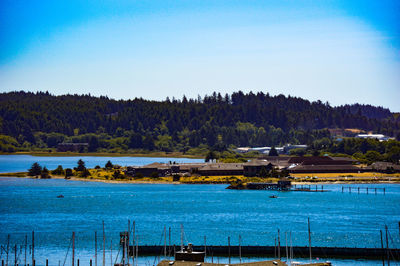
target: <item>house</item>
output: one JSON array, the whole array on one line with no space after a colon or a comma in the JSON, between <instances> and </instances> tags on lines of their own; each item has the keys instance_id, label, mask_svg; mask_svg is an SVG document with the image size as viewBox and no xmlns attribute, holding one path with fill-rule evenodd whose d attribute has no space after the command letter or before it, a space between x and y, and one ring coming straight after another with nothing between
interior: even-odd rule
<instances>
[{"instance_id":1,"label":"house","mask_svg":"<svg viewBox=\"0 0 400 266\"><path fill-rule=\"evenodd\" d=\"M203 176L215 176L236 175L243 175L243 163L214 163L210 164L206 164L198 169L198 174L202 175Z\"/></svg>"},{"instance_id":2,"label":"house","mask_svg":"<svg viewBox=\"0 0 400 266\"><path fill-rule=\"evenodd\" d=\"M388 162L377 162L373 163L369 166L365 167L364 170L368 172L374 172L391 173L400 172L400 165L395 164Z\"/></svg>"},{"instance_id":3,"label":"house","mask_svg":"<svg viewBox=\"0 0 400 266\"><path fill-rule=\"evenodd\" d=\"M269 161L264 159L256 159L258 160L253 160L249 162L243 164L243 175L248 177L255 176L259 176L261 171L264 169L267 172L273 169L274 168L273 164Z\"/></svg>"},{"instance_id":4,"label":"house","mask_svg":"<svg viewBox=\"0 0 400 266\"><path fill-rule=\"evenodd\" d=\"M287 161L290 165L294 164L311 165L351 165L355 162L356 162L354 159L345 157L340 157L320 156L305 156L303 157L292 157Z\"/></svg>"},{"instance_id":5,"label":"house","mask_svg":"<svg viewBox=\"0 0 400 266\"><path fill-rule=\"evenodd\" d=\"M363 169L352 165L320 165L304 164L300 164L298 165L293 165L288 168L289 172L292 173L357 173L363 171Z\"/></svg>"},{"instance_id":6,"label":"house","mask_svg":"<svg viewBox=\"0 0 400 266\"><path fill-rule=\"evenodd\" d=\"M159 176L164 176L171 175L172 172L171 169L170 165L165 163L153 163L144 166L138 167L133 167L134 171L134 174L137 175L140 173L142 175L146 177L151 177L155 174L157 174Z\"/></svg>"}]
</instances>

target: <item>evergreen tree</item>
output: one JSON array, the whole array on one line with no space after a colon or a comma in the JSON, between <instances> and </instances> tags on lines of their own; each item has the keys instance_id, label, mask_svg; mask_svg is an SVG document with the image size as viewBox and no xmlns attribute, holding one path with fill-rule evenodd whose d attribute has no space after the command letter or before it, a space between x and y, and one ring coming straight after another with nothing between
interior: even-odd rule
<instances>
[{"instance_id":1,"label":"evergreen tree","mask_svg":"<svg viewBox=\"0 0 400 266\"><path fill-rule=\"evenodd\" d=\"M51 171L51 174L56 175L64 175L64 170L62 166L63 165L59 165L55 170Z\"/></svg>"},{"instance_id":2,"label":"evergreen tree","mask_svg":"<svg viewBox=\"0 0 400 266\"><path fill-rule=\"evenodd\" d=\"M113 165L110 160L105 164L105 168L108 169L112 169L113 167Z\"/></svg>"},{"instance_id":3,"label":"evergreen tree","mask_svg":"<svg viewBox=\"0 0 400 266\"><path fill-rule=\"evenodd\" d=\"M78 168L77 166L76 171L84 171L86 169L85 164L85 162L81 159L80 159L77 164L78 164Z\"/></svg>"},{"instance_id":4,"label":"evergreen tree","mask_svg":"<svg viewBox=\"0 0 400 266\"><path fill-rule=\"evenodd\" d=\"M211 149L207 154L205 158L205 162L209 162L210 161L218 158L217 154L213 151Z\"/></svg>"},{"instance_id":5,"label":"evergreen tree","mask_svg":"<svg viewBox=\"0 0 400 266\"><path fill-rule=\"evenodd\" d=\"M65 171L65 178L67 179L72 176L73 176L73 172L71 168L66 168Z\"/></svg>"},{"instance_id":6,"label":"evergreen tree","mask_svg":"<svg viewBox=\"0 0 400 266\"><path fill-rule=\"evenodd\" d=\"M31 167L28 171L28 176L39 176L42 172L42 167L36 162L34 163L33 163Z\"/></svg>"},{"instance_id":7,"label":"evergreen tree","mask_svg":"<svg viewBox=\"0 0 400 266\"><path fill-rule=\"evenodd\" d=\"M43 168L40 175L41 175L41 178L44 179L50 178L49 171L46 167L43 167Z\"/></svg>"}]
</instances>

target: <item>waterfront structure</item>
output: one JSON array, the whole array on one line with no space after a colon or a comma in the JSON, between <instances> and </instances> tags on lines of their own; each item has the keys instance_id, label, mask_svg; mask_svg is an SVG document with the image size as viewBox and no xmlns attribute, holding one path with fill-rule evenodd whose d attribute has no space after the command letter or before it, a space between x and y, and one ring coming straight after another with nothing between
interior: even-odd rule
<instances>
[{"instance_id":1,"label":"waterfront structure","mask_svg":"<svg viewBox=\"0 0 400 266\"><path fill-rule=\"evenodd\" d=\"M221 163L217 162L211 163L154 163L147 165L138 167L130 166L125 170L125 174L129 176L137 176L139 175L149 177L159 176L184 175L217 176L239 176L243 175L247 177L263 176L273 170L286 170L290 173L349 173L372 172L400 172L400 166L395 164L384 162L378 162L366 167L355 166L359 161L347 157L315 156L307 156L303 157L293 156L264 156L245 163Z\"/></svg>"},{"instance_id":2,"label":"waterfront structure","mask_svg":"<svg viewBox=\"0 0 400 266\"><path fill-rule=\"evenodd\" d=\"M242 175L243 173L243 163L211 163L213 164L208 163L199 168L197 172L201 175L204 176L211 176L230 175Z\"/></svg>"},{"instance_id":3,"label":"waterfront structure","mask_svg":"<svg viewBox=\"0 0 400 266\"><path fill-rule=\"evenodd\" d=\"M247 177L254 176L259 176L261 172L265 172L266 173L274 168L274 165L270 162L267 160L263 159L259 159L257 160L253 160L249 162L243 164L243 172L242 172L244 176L249 176Z\"/></svg>"},{"instance_id":4,"label":"waterfront structure","mask_svg":"<svg viewBox=\"0 0 400 266\"><path fill-rule=\"evenodd\" d=\"M364 169L364 170L368 172L385 172L389 173L400 172L400 165L398 165L388 162L375 162L368 166Z\"/></svg>"}]
</instances>

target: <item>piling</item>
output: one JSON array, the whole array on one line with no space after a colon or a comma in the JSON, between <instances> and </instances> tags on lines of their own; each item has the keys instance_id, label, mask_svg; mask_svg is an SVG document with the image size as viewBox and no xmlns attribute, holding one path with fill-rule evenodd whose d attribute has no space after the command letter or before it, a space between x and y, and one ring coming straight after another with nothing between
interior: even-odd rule
<instances>
[{"instance_id":1,"label":"piling","mask_svg":"<svg viewBox=\"0 0 400 266\"><path fill-rule=\"evenodd\" d=\"M130 233L130 221L128 218L128 227L125 243L126 252L127 262L128 266L129 264L129 258L130 260L129 256L130 258L129 251L129 247L130 241L129 237Z\"/></svg>"},{"instance_id":2,"label":"piling","mask_svg":"<svg viewBox=\"0 0 400 266\"><path fill-rule=\"evenodd\" d=\"M380 230L381 243L381 247L382 251L384 248L383 239L383 235L382 230ZM385 261L383 253L382 255L382 260L383 266L385 266Z\"/></svg>"},{"instance_id":3,"label":"piling","mask_svg":"<svg viewBox=\"0 0 400 266\"><path fill-rule=\"evenodd\" d=\"M92 259L90 259L90 266L92 266Z\"/></svg>"},{"instance_id":4,"label":"piling","mask_svg":"<svg viewBox=\"0 0 400 266\"><path fill-rule=\"evenodd\" d=\"M102 221L103 237L103 266L105 266L105 231L104 224L104 220Z\"/></svg>"},{"instance_id":5,"label":"piling","mask_svg":"<svg viewBox=\"0 0 400 266\"><path fill-rule=\"evenodd\" d=\"M204 246L205 260L206 260L207 251L206 236L204 236Z\"/></svg>"},{"instance_id":6,"label":"piling","mask_svg":"<svg viewBox=\"0 0 400 266\"><path fill-rule=\"evenodd\" d=\"M72 235L72 266L74 266L75 254L75 232L73 232Z\"/></svg>"},{"instance_id":7,"label":"piling","mask_svg":"<svg viewBox=\"0 0 400 266\"><path fill-rule=\"evenodd\" d=\"M10 240L10 236L8 233L7 240L7 244L6 259L6 265L8 265L9 257L8 259L9 254L9 250Z\"/></svg>"},{"instance_id":8,"label":"piling","mask_svg":"<svg viewBox=\"0 0 400 266\"><path fill-rule=\"evenodd\" d=\"M309 244L309 251L310 263L312 260L312 255L311 240L311 236L310 223L309 216L308 219L308 228Z\"/></svg>"},{"instance_id":9,"label":"piling","mask_svg":"<svg viewBox=\"0 0 400 266\"><path fill-rule=\"evenodd\" d=\"M80 264L79 258L77 261L77 266L81 265Z\"/></svg>"},{"instance_id":10,"label":"piling","mask_svg":"<svg viewBox=\"0 0 400 266\"><path fill-rule=\"evenodd\" d=\"M169 245L168 252L168 256L171 257L171 227L169 227Z\"/></svg>"},{"instance_id":11,"label":"piling","mask_svg":"<svg viewBox=\"0 0 400 266\"><path fill-rule=\"evenodd\" d=\"M46 259L46 266L48 266L48 259Z\"/></svg>"},{"instance_id":12,"label":"piling","mask_svg":"<svg viewBox=\"0 0 400 266\"><path fill-rule=\"evenodd\" d=\"M27 262L27 235L25 235L25 248L24 261L24 265L26 266Z\"/></svg>"},{"instance_id":13,"label":"piling","mask_svg":"<svg viewBox=\"0 0 400 266\"><path fill-rule=\"evenodd\" d=\"M286 261L288 262L289 261L288 256L289 256L288 253L288 247L287 236L287 232L285 232L285 242L286 248L285 246L286 254Z\"/></svg>"},{"instance_id":14,"label":"piling","mask_svg":"<svg viewBox=\"0 0 400 266\"><path fill-rule=\"evenodd\" d=\"M183 251L184 246L183 243L183 226L181 223L181 250Z\"/></svg>"},{"instance_id":15,"label":"piling","mask_svg":"<svg viewBox=\"0 0 400 266\"><path fill-rule=\"evenodd\" d=\"M32 231L32 265L34 266L35 264L35 263L34 260L35 262L34 255L34 231Z\"/></svg>"},{"instance_id":16,"label":"piling","mask_svg":"<svg viewBox=\"0 0 400 266\"><path fill-rule=\"evenodd\" d=\"M387 265L390 266L390 262L389 249L388 234L388 229L387 225L385 225L386 237L386 245L387 261Z\"/></svg>"},{"instance_id":17,"label":"piling","mask_svg":"<svg viewBox=\"0 0 400 266\"><path fill-rule=\"evenodd\" d=\"M242 261L241 256L242 258L241 253L241 237L239 234L239 259L241 264Z\"/></svg>"},{"instance_id":18,"label":"piling","mask_svg":"<svg viewBox=\"0 0 400 266\"><path fill-rule=\"evenodd\" d=\"M132 263L134 266L135 262L135 236L136 232L135 221L133 221L132 236L133 251L133 255L132 257L133 257ZM171 236L169 236L170 240L169 241L170 247L171 245ZM169 228L169 234L171 234L171 228ZM169 256L171 256L170 254L170 250L169 252ZM112 266L112 264L110 265Z\"/></svg>"},{"instance_id":19,"label":"piling","mask_svg":"<svg viewBox=\"0 0 400 266\"><path fill-rule=\"evenodd\" d=\"M95 266L97 266L97 231L95 231Z\"/></svg>"},{"instance_id":20,"label":"piling","mask_svg":"<svg viewBox=\"0 0 400 266\"><path fill-rule=\"evenodd\" d=\"M279 261L281 259L280 250L280 231L278 228L278 255Z\"/></svg>"},{"instance_id":21,"label":"piling","mask_svg":"<svg viewBox=\"0 0 400 266\"><path fill-rule=\"evenodd\" d=\"M228 235L228 252L229 264L231 264L231 259L230 244L230 238Z\"/></svg>"},{"instance_id":22,"label":"piling","mask_svg":"<svg viewBox=\"0 0 400 266\"><path fill-rule=\"evenodd\" d=\"M164 237L164 259L166 259L167 255L167 247L166 249L167 243L167 239L166 226L164 226L164 233L163 231Z\"/></svg>"}]
</instances>

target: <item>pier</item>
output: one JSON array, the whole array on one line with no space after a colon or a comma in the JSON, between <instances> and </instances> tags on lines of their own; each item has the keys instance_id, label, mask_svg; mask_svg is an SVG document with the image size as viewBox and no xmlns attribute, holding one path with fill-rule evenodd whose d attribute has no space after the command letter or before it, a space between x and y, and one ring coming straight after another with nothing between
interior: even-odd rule
<instances>
[{"instance_id":1,"label":"pier","mask_svg":"<svg viewBox=\"0 0 400 266\"><path fill-rule=\"evenodd\" d=\"M291 182L289 181L278 181L278 183L267 183L255 182L247 183L247 189L256 190L272 190L289 191L291 188Z\"/></svg>"},{"instance_id":2,"label":"pier","mask_svg":"<svg viewBox=\"0 0 400 266\"><path fill-rule=\"evenodd\" d=\"M386 193L386 188L379 188L361 187L350 187L342 186L342 193L346 192L350 193L354 193L361 194L359 193L374 194L378 194L378 193L380 190L383 194L384 196Z\"/></svg>"},{"instance_id":3,"label":"pier","mask_svg":"<svg viewBox=\"0 0 400 266\"><path fill-rule=\"evenodd\" d=\"M330 190L324 190L324 186L323 185L317 186L319 185L293 185L292 191L296 191L313 192L327 192Z\"/></svg>"}]
</instances>

